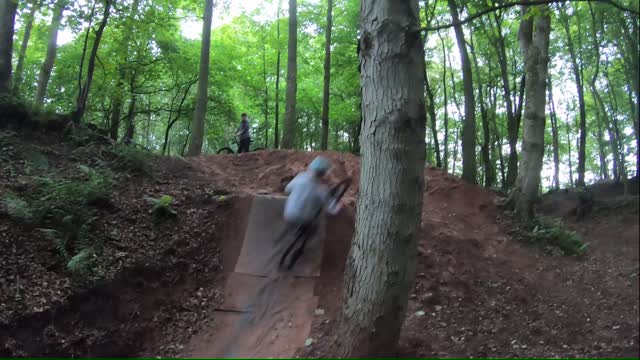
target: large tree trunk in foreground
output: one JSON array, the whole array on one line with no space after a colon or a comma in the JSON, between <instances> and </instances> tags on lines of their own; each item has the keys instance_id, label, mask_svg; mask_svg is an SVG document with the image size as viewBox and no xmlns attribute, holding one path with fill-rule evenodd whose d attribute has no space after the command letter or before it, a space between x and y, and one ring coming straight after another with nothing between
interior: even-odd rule
<instances>
[{"instance_id":1,"label":"large tree trunk in foreground","mask_svg":"<svg viewBox=\"0 0 640 360\"><path fill-rule=\"evenodd\" d=\"M333 5L333 0L327 0L327 17L326 22L325 45L324 79L322 113L321 117L322 125L321 145L321 150L327 150L328 144L329 125L330 83L331 55L331 47L332 25L333 19L332 15Z\"/></svg>"},{"instance_id":2,"label":"large tree trunk in foreground","mask_svg":"<svg viewBox=\"0 0 640 360\"><path fill-rule=\"evenodd\" d=\"M285 115L282 142L282 148L287 149L292 149L296 146L297 126L296 100L297 94L297 0L289 0L289 29L288 52L286 98L285 105Z\"/></svg>"},{"instance_id":3,"label":"large tree trunk in foreground","mask_svg":"<svg viewBox=\"0 0 640 360\"><path fill-rule=\"evenodd\" d=\"M44 103L44 99L46 95L48 85L55 62L57 50L57 42L58 34L67 0L58 0L55 5L49 29L48 43L45 58L40 70L37 85L35 96L35 107L41 107Z\"/></svg>"},{"instance_id":4,"label":"large tree trunk in foreground","mask_svg":"<svg viewBox=\"0 0 640 360\"><path fill-rule=\"evenodd\" d=\"M34 20L36 14L41 4L41 0L35 0L31 2L31 9L25 20L24 31L20 49L17 62L16 69L14 74L13 91L14 95L19 93L21 84L23 80L24 70L24 62L28 45L30 38Z\"/></svg>"},{"instance_id":5,"label":"large tree trunk in foreground","mask_svg":"<svg viewBox=\"0 0 640 360\"><path fill-rule=\"evenodd\" d=\"M7 93L10 91L12 70L12 61L13 43L15 19L18 4L16 0L0 0L0 94Z\"/></svg>"},{"instance_id":6,"label":"large tree trunk in foreground","mask_svg":"<svg viewBox=\"0 0 640 360\"><path fill-rule=\"evenodd\" d=\"M462 25L458 25L454 27L458 48L460 53L463 79L463 87L465 100L464 113L464 121L462 129L462 179L468 182L476 184L477 180L476 155L476 131L475 108L475 99L473 89L472 71L463 31ZM448 0L449 9L454 22L459 22L459 16L457 6L455 0Z\"/></svg>"},{"instance_id":7,"label":"large tree trunk in foreground","mask_svg":"<svg viewBox=\"0 0 640 360\"><path fill-rule=\"evenodd\" d=\"M419 32L414 30L420 27L418 0L407 1L387 0L363 0L361 4L361 86L363 90L363 106L361 188L357 210L356 231L347 266L344 302L338 325L340 355L353 357L394 355L408 300L408 293L414 280L423 198L425 149L424 62L424 54Z\"/></svg>"},{"instance_id":8,"label":"large tree trunk in foreground","mask_svg":"<svg viewBox=\"0 0 640 360\"><path fill-rule=\"evenodd\" d=\"M197 96L191 129L189 147L186 154L188 156L196 156L201 154L204 137L204 125L207 108L208 98L209 63L210 53L211 28L213 7L213 0L204 0L204 13L201 48L199 74L198 83Z\"/></svg>"},{"instance_id":9,"label":"large tree trunk in foreground","mask_svg":"<svg viewBox=\"0 0 640 360\"><path fill-rule=\"evenodd\" d=\"M93 77L95 67L95 63L100 43L103 33L108 21L113 0L105 0L104 5L104 10L102 19L96 32L92 48L87 66L87 76L84 84L80 87L78 96L76 102L76 108L72 114L72 121L76 124L80 122L85 112Z\"/></svg>"},{"instance_id":10,"label":"large tree trunk in foreground","mask_svg":"<svg viewBox=\"0 0 640 360\"><path fill-rule=\"evenodd\" d=\"M512 195L513 204L516 212L522 220L529 221L534 218L534 202L538 198L544 152L545 118L546 82L548 73L550 25L549 7L545 5L539 7L540 12L534 18L534 34L530 43L523 43L523 48L527 48L527 55L525 59L525 72L526 76L525 95L523 143L518 177Z\"/></svg>"}]
</instances>

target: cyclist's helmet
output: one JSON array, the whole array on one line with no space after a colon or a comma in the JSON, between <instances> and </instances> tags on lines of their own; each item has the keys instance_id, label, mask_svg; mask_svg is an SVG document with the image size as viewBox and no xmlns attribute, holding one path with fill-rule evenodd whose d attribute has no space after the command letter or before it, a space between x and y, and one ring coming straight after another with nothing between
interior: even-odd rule
<instances>
[{"instance_id":1,"label":"cyclist's helmet","mask_svg":"<svg viewBox=\"0 0 640 360\"><path fill-rule=\"evenodd\" d=\"M312 171L321 176L327 173L331 167L331 164L329 160L322 156L318 156L309 164L308 168L311 172Z\"/></svg>"}]
</instances>

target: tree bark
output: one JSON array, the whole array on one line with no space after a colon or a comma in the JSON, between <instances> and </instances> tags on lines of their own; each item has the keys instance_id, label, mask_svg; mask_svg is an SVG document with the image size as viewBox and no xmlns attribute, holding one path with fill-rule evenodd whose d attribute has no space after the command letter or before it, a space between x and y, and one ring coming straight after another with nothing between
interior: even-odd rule
<instances>
[{"instance_id":1,"label":"tree bark","mask_svg":"<svg viewBox=\"0 0 640 360\"><path fill-rule=\"evenodd\" d=\"M210 53L211 31L213 4L213 0L204 0L204 13L202 34L198 86L195 110L193 115L192 128L190 138L189 147L187 151L187 156L196 156L201 154L204 138L204 126L207 109L208 96L209 63Z\"/></svg>"},{"instance_id":2,"label":"tree bark","mask_svg":"<svg viewBox=\"0 0 640 360\"><path fill-rule=\"evenodd\" d=\"M448 104L447 89L447 60L445 44L440 32L438 32L441 42L442 47L443 63L442 86L443 84L443 124L444 128L443 147L443 168L445 172L448 172L449 166L448 167L449 157L449 140L448 142L449 134Z\"/></svg>"},{"instance_id":3,"label":"tree bark","mask_svg":"<svg viewBox=\"0 0 640 360\"><path fill-rule=\"evenodd\" d=\"M480 71L473 41L473 36L471 36L469 46L473 60L474 68L476 73L478 86L478 101L480 106L482 127L483 131L483 141L481 145L481 153L484 169L484 186L488 188L494 185L495 179L495 170L491 162L491 156L490 151L491 141L488 117L488 110L486 108L482 82L480 78Z\"/></svg>"},{"instance_id":4,"label":"tree bark","mask_svg":"<svg viewBox=\"0 0 640 360\"><path fill-rule=\"evenodd\" d=\"M289 24L288 35L289 35L288 44L287 83L285 107L285 121L283 131L282 144L282 148L287 149L292 149L296 146L297 128L296 98L297 96L297 0L289 0Z\"/></svg>"},{"instance_id":5,"label":"tree bark","mask_svg":"<svg viewBox=\"0 0 640 360\"><path fill-rule=\"evenodd\" d=\"M122 142L127 145L133 144L133 140L135 131L135 124L136 110L135 112L136 107L137 97L133 93L129 104L129 108L127 114L127 126L123 138Z\"/></svg>"},{"instance_id":6,"label":"tree bark","mask_svg":"<svg viewBox=\"0 0 640 360\"><path fill-rule=\"evenodd\" d=\"M464 37L464 33L461 24L454 27L459 53L460 51L463 80L463 85L465 101L464 112L464 121L462 129L462 179L473 184L477 183L476 152L476 136L475 101L471 66ZM459 17L456 0L448 0L449 9L454 22L459 22Z\"/></svg>"},{"instance_id":7,"label":"tree bark","mask_svg":"<svg viewBox=\"0 0 640 360\"><path fill-rule=\"evenodd\" d=\"M100 43L103 33L108 21L113 0L104 0L104 10L101 22L96 32L87 66L87 76L84 85L79 88L79 92L76 103L76 108L72 114L72 121L77 124L80 123L85 111L92 82L95 66L95 62Z\"/></svg>"},{"instance_id":8,"label":"tree bark","mask_svg":"<svg viewBox=\"0 0 640 360\"><path fill-rule=\"evenodd\" d=\"M494 12L494 18L497 30L495 46L497 51L499 65L502 83L503 96L507 113L507 134L509 145L509 156L506 180L502 182L503 188L510 188L514 185L517 175L518 158L517 151L517 147L519 128L519 124L516 120L515 109L512 98L512 94L508 71L508 61L506 51L505 41L502 29L501 20ZM520 23L521 32L525 32L530 24L528 20Z\"/></svg>"},{"instance_id":9,"label":"tree bark","mask_svg":"<svg viewBox=\"0 0 640 360\"><path fill-rule=\"evenodd\" d=\"M44 99L46 95L48 85L55 62L57 50L57 38L67 0L58 0L54 7L49 32L47 50L45 59L40 69L34 101L36 108L42 107L44 103Z\"/></svg>"},{"instance_id":10,"label":"tree bark","mask_svg":"<svg viewBox=\"0 0 640 360\"><path fill-rule=\"evenodd\" d=\"M515 187L512 192L515 212L523 221L531 221L534 216L534 205L539 193L541 174L544 152L546 83L548 71L549 54L550 18L548 5L538 7L539 13L533 17L534 27L534 33L530 43L525 36L520 39L522 48L526 49L525 68L526 77L524 115L524 127L522 153L519 172Z\"/></svg>"},{"instance_id":11,"label":"tree bark","mask_svg":"<svg viewBox=\"0 0 640 360\"><path fill-rule=\"evenodd\" d=\"M547 77L548 94L550 118L552 127L552 137L553 157L554 165L553 186L557 191L560 187L559 176L560 159L559 154L559 141L558 124L554 101L553 98L552 86L552 82L550 74L548 74Z\"/></svg>"},{"instance_id":12,"label":"tree bark","mask_svg":"<svg viewBox=\"0 0 640 360\"><path fill-rule=\"evenodd\" d=\"M435 97L429 81L428 74L425 65L425 71L424 75L425 81L425 91L427 99L426 108L427 114L429 115L431 135L433 139L433 146L435 154L436 165L438 168L442 168L442 159L441 155L437 129L437 120L435 108ZM424 9L424 13L428 23L430 22L430 18L428 8L428 0L425 0ZM427 33L425 32L422 43L424 49L426 45Z\"/></svg>"},{"instance_id":13,"label":"tree bark","mask_svg":"<svg viewBox=\"0 0 640 360\"><path fill-rule=\"evenodd\" d=\"M579 113L579 127L580 131L579 136L578 161L578 169L577 167L578 177L575 185L581 187L585 186L586 145L586 109L584 97L584 88L579 64L578 63L569 26L569 20L566 14L562 14L560 18L566 33L567 39L567 45L571 60L572 67L578 95Z\"/></svg>"},{"instance_id":14,"label":"tree bark","mask_svg":"<svg viewBox=\"0 0 640 360\"><path fill-rule=\"evenodd\" d=\"M363 103L361 186L356 218L356 232L347 265L344 302L338 325L339 352L342 357L383 356L394 355L408 301L408 294L414 280L423 201L426 121L424 101L424 53L419 33L415 30L420 26L418 1L375 0L363 0L361 4L361 51Z\"/></svg>"},{"instance_id":15,"label":"tree bark","mask_svg":"<svg viewBox=\"0 0 640 360\"><path fill-rule=\"evenodd\" d=\"M18 4L17 0L0 0L0 94L9 93L11 88L12 68L13 40L15 28L15 18Z\"/></svg>"},{"instance_id":16,"label":"tree bark","mask_svg":"<svg viewBox=\"0 0 640 360\"><path fill-rule=\"evenodd\" d=\"M328 145L329 123L330 87L331 53L331 46L332 28L333 18L332 14L333 6L333 0L327 0L327 12L325 36L325 52L324 73L323 96L323 100L321 120L322 121L321 150L327 150Z\"/></svg>"},{"instance_id":17,"label":"tree bark","mask_svg":"<svg viewBox=\"0 0 640 360\"><path fill-rule=\"evenodd\" d=\"M117 56L121 56L121 60L118 64L118 68L119 76L113 97L114 99L112 105L112 115L110 127L110 136L114 141L118 140L119 133L120 119L123 103L123 94L127 76L126 65L128 62L130 43L132 34L134 33L135 15L138 14L140 0L134 0L131 6L127 20L124 27L124 35L122 41L118 47L118 52Z\"/></svg>"},{"instance_id":18,"label":"tree bark","mask_svg":"<svg viewBox=\"0 0 640 360\"><path fill-rule=\"evenodd\" d=\"M277 49L276 74L275 91L275 104L274 135L274 148L278 150L280 143L279 119L280 117L280 87L281 65L280 33L280 20L281 4L281 0L278 0L278 4L276 20L276 27L278 48Z\"/></svg>"},{"instance_id":19,"label":"tree bark","mask_svg":"<svg viewBox=\"0 0 640 360\"><path fill-rule=\"evenodd\" d=\"M28 15L25 20L24 31L20 49L17 62L16 69L14 73L13 90L13 94L19 94L21 85L23 80L24 70L24 62L28 45L30 38L34 20L36 14L39 9L41 4L40 0L35 0L31 2L31 9Z\"/></svg>"}]
</instances>

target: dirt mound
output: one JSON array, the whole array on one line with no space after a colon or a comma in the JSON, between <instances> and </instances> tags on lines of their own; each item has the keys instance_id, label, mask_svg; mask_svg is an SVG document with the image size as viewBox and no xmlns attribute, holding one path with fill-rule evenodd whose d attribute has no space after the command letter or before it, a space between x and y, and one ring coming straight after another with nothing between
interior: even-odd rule
<instances>
[{"instance_id":1,"label":"dirt mound","mask_svg":"<svg viewBox=\"0 0 640 360\"><path fill-rule=\"evenodd\" d=\"M217 233L220 214L224 213L225 204L214 201L208 182L183 161L175 159L149 159L150 175L133 174L127 171L113 170L114 187L105 200L86 209L94 212L97 218L89 234L91 239L101 239L92 260L91 271L76 274L66 269L67 259L61 254L60 245L37 227L16 221L5 211L5 197L9 192L24 196L37 188L39 179L71 178L78 174L80 166L95 168L106 164L105 154L111 150L103 147L73 147L52 136L2 132L0 136L0 169L0 197L3 202L0 212L0 356L57 356L61 357L122 356L173 356L201 323L218 297L216 275L221 270ZM163 195L172 195L171 208L177 212L177 218L154 224L149 213L151 206L144 196L157 198Z\"/></svg>"},{"instance_id":2,"label":"dirt mound","mask_svg":"<svg viewBox=\"0 0 640 360\"><path fill-rule=\"evenodd\" d=\"M595 254L581 261L572 258L548 257L511 240L507 233L508 227L494 205L492 193L434 169L425 169L427 183L423 216L423 237L419 245L418 273L401 339L402 356L638 356L638 295L637 260L630 259L625 267L615 266L610 260L603 264ZM237 155L194 158L194 163L203 169L216 187L256 193L280 192L286 183L318 153L298 153L286 151L275 151ZM336 262L336 277L324 284L319 305L327 311L313 323L313 345L300 351L303 356L327 356L333 342L333 327L341 300L341 262ZM329 152L324 154L337 165L330 181L336 182L346 175L355 178L355 185L347 195L351 205L355 205L358 189L359 159L354 156ZM335 238L340 241L342 259L348 249L353 227L346 223Z\"/></svg>"}]
</instances>

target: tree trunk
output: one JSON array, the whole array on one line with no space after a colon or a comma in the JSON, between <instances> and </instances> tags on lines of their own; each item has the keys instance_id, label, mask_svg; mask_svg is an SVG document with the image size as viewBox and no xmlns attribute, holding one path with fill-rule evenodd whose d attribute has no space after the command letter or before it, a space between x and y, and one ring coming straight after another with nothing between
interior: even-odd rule
<instances>
[{"instance_id":1,"label":"tree trunk","mask_svg":"<svg viewBox=\"0 0 640 360\"><path fill-rule=\"evenodd\" d=\"M578 160L578 177L576 183L577 186L581 187L585 186L586 145L586 109L584 97L584 88L580 68L577 60L569 25L569 20L566 14L560 16L567 38L567 45L571 60L572 67L578 95L579 111L579 124L580 132L579 137Z\"/></svg>"},{"instance_id":2,"label":"tree trunk","mask_svg":"<svg viewBox=\"0 0 640 360\"><path fill-rule=\"evenodd\" d=\"M552 135L553 157L554 164L553 187L557 190L560 188L559 177L560 157L559 156L559 138L557 117L553 98L552 87L552 82L550 74L548 74L547 79L549 107L550 118L552 127Z\"/></svg>"},{"instance_id":3,"label":"tree trunk","mask_svg":"<svg viewBox=\"0 0 640 360\"><path fill-rule=\"evenodd\" d=\"M118 138L119 128L120 126L121 114L123 104L122 95L120 92L125 83L126 78L126 74L123 68L120 66L119 73L119 78L117 84L116 93L113 100L111 112L111 117L109 133L111 139L117 142Z\"/></svg>"},{"instance_id":4,"label":"tree trunk","mask_svg":"<svg viewBox=\"0 0 640 360\"><path fill-rule=\"evenodd\" d=\"M431 136L433 139L433 146L435 155L436 165L439 168L443 168L437 129L437 120L435 108L435 97L428 78L428 74L425 65L424 79L425 77L425 92L427 97L426 110L429 117L429 123L431 132ZM431 16L429 14L428 7L428 0L425 0L424 9L425 18L427 19L427 24L429 24ZM426 45L427 33L425 32L422 42L423 49Z\"/></svg>"},{"instance_id":5,"label":"tree trunk","mask_svg":"<svg viewBox=\"0 0 640 360\"><path fill-rule=\"evenodd\" d=\"M29 14L25 20L24 32L20 49L15 72L14 74L13 93L15 94L19 94L21 85L23 80L24 62L28 45L30 38L34 20L36 14L39 9L41 4L40 0L35 0L31 2L31 9Z\"/></svg>"},{"instance_id":6,"label":"tree trunk","mask_svg":"<svg viewBox=\"0 0 640 360\"><path fill-rule=\"evenodd\" d=\"M169 142L169 135L172 128L175 124L180 118L182 114L182 109L184 105L186 99L192 86L193 86L194 82L189 82L186 87L177 109L174 117L169 119L168 125L165 130L164 139L162 149L162 154L164 155L166 151L167 146ZM173 101L172 103L172 109L173 107Z\"/></svg>"},{"instance_id":7,"label":"tree trunk","mask_svg":"<svg viewBox=\"0 0 640 360\"><path fill-rule=\"evenodd\" d=\"M447 91L447 60L445 44L441 35L439 31L438 33L441 41L443 58L443 73L442 77L443 93L443 123L444 127L443 150L443 168L445 172L448 172L449 166L448 167L449 157L449 140L448 142L449 134L448 104ZM426 83L426 77L425 80Z\"/></svg>"},{"instance_id":8,"label":"tree trunk","mask_svg":"<svg viewBox=\"0 0 640 360\"><path fill-rule=\"evenodd\" d=\"M95 36L87 67L87 77L83 86L80 87L76 103L76 108L72 115L72 121L77 124L79 123L84 115L91 86L95 67L95 62L100 43L103 33L108 21L113 0L105 0L104 5L104 10L102 19Z\"/></svg>"},{"instance_id":9,"label":"tree trunk","mask_svg":"<svg viewBox=\"0 0 640 360\"><path fill-rule=\"evenodd\" d=\"M280 105L280 86L281 64L280 34L280 20L281 4L281 0L278 0L278 4L276 22L277 41L278 45L277 53L276 70L275 95L275 104L274 135L274 148L278 150L280 143L279 131Z\"/></svg>"},{"instance_id":10,"label":"tree trunk","mask_svg":"<svg viewBox=\"0 0 640 360\"><path fill-rule=\"evenodd\" d=\"M460 52L463 80L463 85L465 101L464 120L462 131L462 164L463 168L462 175L462 179L473 184L477 183L476 152L476 131L475 108L475 101L473 89L473 83L471 66L466 46L462 25L456 25L454 28L459 51ZM456 0L448 0L449 7L453 22L459 22L459 17Z\"/></svg>"},{"instance_id":11,"label":"tree trunk","mask_svg":"<svg viewBox=\"0 0 640 360\"><path fill-rule=\"evenodd\" d=\"M478 86L478 101L480 105L482 127L483 131L483 141L481 145L481 153L484 169L484 186L488 188L494 185L495 179L495 174L493 166L491 162L490 149L491 143L488 116L488 111L484 102L484 97L482 81L480 78L480 71L474 45L473 36L471 37L469 46L473 60L474 68L476 72Z\"/></svg>"},{"instance_id":12,"label":"tree trunk","mask_svg":"<svg viewBox=\"0 0 640 360\"><path fill-rule=\"evenodd\" d=\"M329 123L329 109L330 87L331 54L331 47L332 25L333 20L332 16L333 4L333 0L327 0L327 17L326 21L325 44L324 80L323 93L323 100L321 120L322 122L321 150L327 150L328 145Z\"/></svg>"},{"instance_id":13,"label":"tree trunk","mask_svg":"<svg viewBox=\"0 0 640 360\"><path fill-rule=\"evenodd\" d=\"M567 138L568 156L569 178L570 182L569 187L572 188L574 183L573 168L572 145L570 133L570 123L569 121L565 124L566 136Z\"/></svg>"},{"instance_id":14,"label":"tree trunk","mask_svg":"<svg viewBox=\"0 0 640 360\"><path fill-rule=\"evenodd\" d=\"M269 125L268 121L269 113L269 93L267 77L267 71L266 48L266 39L262 39L264 40L263 45L263 73L264 95L264 111L263 109L264 117L264 132L265 130L264 139L265 139L264 146L265 149L268 148L268 133Z\"/></svg>"},{"instance_id":15,"label":"tree trunk","mask_svg":"<svg viewBox=\"0 0 640 360\"><path fill-rule=\"evenodd\" d=\"M508 61L506 51L505 41L500 20L494 12L494 18L497 30L496 41L495 45L497 52L502 84L503 96L507 113L507 135L510 149L508 167L506 179L502 184L503 188L510 188L514 185L517 175L517 167L518 163L517 146L519 129L519 125L516 119L514 105L512 99L512 94L508 71ZM531 22L525 21L520 24L521 31L525 31Z\"/></svg>"},{"instance_id":16,"label":"tree trunk","mask_svg":"<svg viewBox=\"0 0 640 360\"><path fill-rule=\"evenodd\" d=\"M211 37L211 29L213 6L213 0L204 0L204 13L202 34L200 60L197 96L191 130L189 146L187 152L187 156L196 156L201 154L204 138L204 126L208 100L208 90L210 47Z\"/></svg>"},{"instance_id":17,"label":"tree trunk","mask_svg":"<svg viewBox=\"0 0 640 360\"><path fill-rule=\"evenodd\" d=\"M58 0L55 5L49 29L48 44L45 59L40 69L34 101L36 108L42 107L44 103L44 99L46 95L48 85L55 62L57 50L57 41L58 33L63 15L63 12L68 0Z\"/></svg>"},{"instance_id":18,"label":"tree trunk","mask_svg":"<svg viewBox=\"0 0 640 360\"><path fill-rule=\"evenodd\" d=\"M135 119L136 113L135 111L137 98L135 94L133 94L130 101L127 116L127 126L123 138L122 143L129 145L133 143L133 141L135 130Z\"/></svg>"},{"instance_id":19,"label":"tree trunk","mask_svg":"<svg viewBox=\"0 0 640 360\"><path fill-rule=\"evenodd\" d=\"M17 10L18 2L14 0L0 0L0 94L9 93L11 88L12 66L13 42L15 21L15 17Z\"/></svg>"},{"instance_id":20,"label":"tree trunk","mask_svg":"<svg viewBox=\"0 0 640 360\"><path fill-rule=\"evenodd\" d=\"M342 357L353 357L394 355L408 301L408 294L414 280L423 201L425 148L424 69L424 54L419 33L414 30L420 27L418 1L363 0L361 7L361 50L360 55L362 67L361 85L364 90L363 106L364 122L362 129L362 184L356 219L356 233L349 257L345 281L344 302L338 325L339 352Z\"/></svg>"},{"instance_id":21,"label":"tree trunk","mask_svg":"<svg viewBox=\"0 0 640 360\"><path fill-rule=\"evenodd\" d=\"M287 149L292 149L296 146L297 126L296 100L297 92L297 0L289 0L289 26L288 35L289 35L288 44L287 83L285 107L285 120L282 141L282 148Z\"/></svg>"},{"instance_id":22,"label":"tree trunk","mask_svg":"<svg viewBox=\"0 0 640 360\"><path fill-rule=\"evenodd\" d=\"M538 197L544 152L546 83L548 70L549 55L550 19L548 4L539 7L539 12L533 17L534 27L534 34L530 41L525 37L520 39L522 48L527 50L525 61L526 86L525 91L524 126L522 153L519 172L515 187L512 192L514 209L520 218L525 221L531 221L534 216L534 203Z\"/></svg>"}]
</instances>

